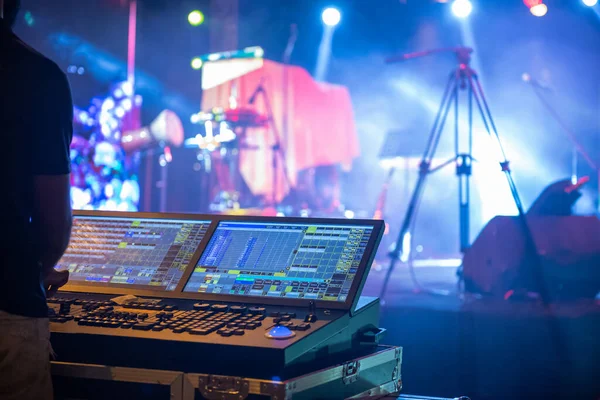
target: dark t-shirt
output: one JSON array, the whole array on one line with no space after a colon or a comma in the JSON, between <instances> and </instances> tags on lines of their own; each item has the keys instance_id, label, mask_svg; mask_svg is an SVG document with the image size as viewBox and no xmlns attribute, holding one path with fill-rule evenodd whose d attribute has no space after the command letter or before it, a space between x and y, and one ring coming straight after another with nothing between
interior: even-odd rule
<instances>
[{"instance_id":1,"label":"dark t-shirt","mask_svg":"<svg viewBox=\"0 0 600 400\"><path fill-rule=\"evenodd\" d=\"M72 103L69 85L65 75L56 64L29 47L13 34L0 17L0 234L0 310L15 314L33 317L46 317L47 313L45 291L41 282L41 267L38 262L40 252L32 230L31 220L33 207L33 178L37 175L64 175L70 172L70 157L69 149L72 137Z\"/></svg>"}]
</instances>

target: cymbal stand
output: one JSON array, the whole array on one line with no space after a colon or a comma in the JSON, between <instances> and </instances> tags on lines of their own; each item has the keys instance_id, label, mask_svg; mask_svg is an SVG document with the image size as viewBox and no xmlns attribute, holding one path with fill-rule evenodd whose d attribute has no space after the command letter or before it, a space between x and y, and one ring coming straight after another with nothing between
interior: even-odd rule
<instances>
[{"instance_id":1,"label":"cymbal stand","mask_svg":"<svg viewBox=\"0 0 600 400\"><path fill-rule=\"evenodd\" d=\"M567 138L573 146L572 157L572 177L577 178L577 173L578 155L579 153L591 169L592 168L597 174L598 187L596 209L596 213L600 214L600 166L592 158L581 143L579 142L575 133L564 121L559 114L542 93L543 88L537 80L526 74L523 79L529 83L535 95L539 99L550 115L560 127Z\"/></svg>"},{"instance_id":2,"label":"cymbal stand","mask_svg":"<svg viewBox=\"0 0 600 400\"><path fill-rule=\"evenodd\" d=\"M525 233L527 248L534 251L535 259L533 268L538 284L542 282L540 278L540 266L532 236L525 217L525 212L510 170L509 164L499 138L499 135L477 74L470 66L472 48L456 47L409 54L386 60L390 63L442 52L452 52L457 56L458 66L451 72L427 142L427 146L420 163L418 179L410 201L395 245L389 254L390 262L380 294L380 298L384 299L388 285L396 264L401 259L408 259L411 247L411 233L423 194L427 177L432 173L453 162L455 163L458 180L459 198L459 225L460 249L463 253L470 245L469 225L470 209L470 183L472 156L473 122L473 99L485 128L496 144L501 155L500 166L505 175ZM432 162L448 116L452 109L454 114L455 157L435 168L430 167ZM466 153L459 153L459 93L466 90L467 94L468 134L468 145ZM539 291L543 299L547 298L541 286Z\"/></svg>"}]
</instances>

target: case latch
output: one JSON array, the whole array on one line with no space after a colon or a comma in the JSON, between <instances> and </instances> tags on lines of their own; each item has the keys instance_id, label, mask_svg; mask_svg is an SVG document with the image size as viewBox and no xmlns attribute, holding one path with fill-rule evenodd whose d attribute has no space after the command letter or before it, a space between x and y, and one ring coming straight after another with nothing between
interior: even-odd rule
<instances>
[{"instance_id":1,"label":"case latch","mask_svg":"<svg viewBox=\"0 0 600 400\"><path fill-rule=\"evenodd\" d=\"M238 400L245 399L249 393L249 385L248 381L241 378L236 377L214 376L211 375L207 376L199 376L198 389L204 398L208 400Z\"/></svg>"},{"instance_id":2,"label":"case latch","mask_svg":"<svg viewBox=\"0 0 600 400\"><path fill-rule=\"evenodd\" d=\"M358 379L360 367L360 363L357 361L346 363L343 368L343 373L342 380L345 385L350 384L354 382Z\"/></svg>"}]
</instances>

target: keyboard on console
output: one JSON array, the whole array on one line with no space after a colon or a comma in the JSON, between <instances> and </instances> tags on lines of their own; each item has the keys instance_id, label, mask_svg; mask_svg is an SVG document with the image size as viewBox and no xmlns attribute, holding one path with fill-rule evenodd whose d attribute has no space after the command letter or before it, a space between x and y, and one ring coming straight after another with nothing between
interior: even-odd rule
<instances>
[{"instance_id":1,"label":"keyboard on console","mask_svg":"<svg viewBox=\"0 0 600 400\"><path fill-rule=\"evenodd\" d=\"M271 312L267 318L266 307L219 304L195 303L192 310L179 310L178 306L148 303L131 303L120 306L111 301L99 301L79 299L50 298L47 303L58 305L58 309L50 307L50 322L65 323L69 321L76 321L77 325L117 329L115 328L157 332L168 330L176 334L187 333L194 335L207 335L214 332L224 337L235 336L243 336L247 330L254 330L265 324L271 326L282 326L292 331L308 331L312 325L307 321L314 322L316 317L309 315L303 320L295 322L296 312Z\"/></svg>"}]
</instances>

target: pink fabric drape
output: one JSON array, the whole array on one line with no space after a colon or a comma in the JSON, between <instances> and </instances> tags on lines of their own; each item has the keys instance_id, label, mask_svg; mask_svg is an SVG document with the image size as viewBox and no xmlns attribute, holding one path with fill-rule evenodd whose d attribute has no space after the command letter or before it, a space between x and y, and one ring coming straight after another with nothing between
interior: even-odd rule
<instances>
[{"instance_id":1,"label":"pink fabric drape","mask_svg":"<svg viewBox=\"0 0 600 400\"><path fill-rule=\"evenodd\" d=\"M293 187L296 183L298 171L312 167L337 164L349 169L353 161L359 154L359 145L350 97L348 90L342 86L316 82L303 68L288 65L288 130L283 129L284 87L284 65L266 59L261 67L244 75L203 91L202 110L208 110L214 107L228 108L232 89L235 85L237 93L237 103L240 108L254 108L260 113L267 114L264 98L260 94L254 105L248 105L248 99L262 80L273 109L274 120L280 134L283 147L286 153L289 181ZM242 149L240 153L240 169L242 176L254 195L268 195L272 193L273 178L272 159L272 146L275 142L273 129L248 129L246 143L258 147L254 149ZM278 157L278 174L279 178L277 200L281 200L290 189L284 185L282 160Z\"/></svg>"}]
</instances>

